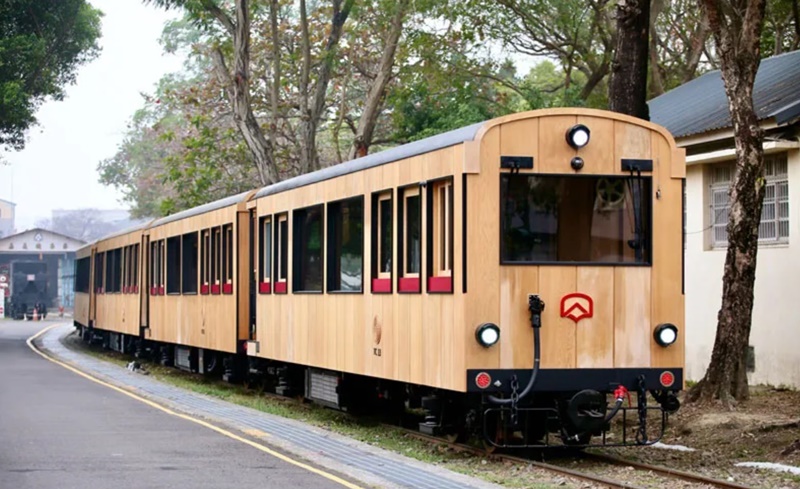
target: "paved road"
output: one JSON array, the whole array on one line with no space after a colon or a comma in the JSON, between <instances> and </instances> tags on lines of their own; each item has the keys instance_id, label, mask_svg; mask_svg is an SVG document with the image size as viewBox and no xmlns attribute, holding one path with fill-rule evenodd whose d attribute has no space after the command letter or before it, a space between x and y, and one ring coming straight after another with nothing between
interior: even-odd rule
<instances>
[{"instance_id":1,"label":"paved road","mask_svg":"<svg viewBox=\"0 0 800 489\"><path fill-rule=\"evenodd\" d=\"M46 324L0 320L0 489L77 489L234 488L339 488L343 486L191 422L169 415L79 376L40 357L29 349L24 341Z\"/></svg>"}]
</instances>

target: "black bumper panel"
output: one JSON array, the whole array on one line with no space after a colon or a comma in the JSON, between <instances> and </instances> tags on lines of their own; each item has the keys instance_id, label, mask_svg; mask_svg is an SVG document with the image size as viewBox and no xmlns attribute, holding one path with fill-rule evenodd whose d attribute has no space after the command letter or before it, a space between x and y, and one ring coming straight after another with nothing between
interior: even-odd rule
<instances>
[{"instance_id":1,"label":"black bumper panel","mask_svg":"<svg viewBox=\"0 0 800 489\"><path fill-rule=\"evenodd\" d=\"M645 389L650 390L664 390L677 391L682 390L683 382L683 368L627 368L577 369L539 369L533 392L566 392L592 389L602 392L612 392L621 384L631 391L635 391L638 387L638 379L643 374L645 381ZM528 384L532 370L496 369L485 370L471 369L467 371L467 392L474 393L496 394L500 393L509 394L512 375L516 375L521 389ZM491 378L490 386L482 390L476 383L477 375L487 373ZM664 372L669 372L674 376L674 381L671 386L667 387L661 384L660 377Z\"/></svg>"}]
</instances>

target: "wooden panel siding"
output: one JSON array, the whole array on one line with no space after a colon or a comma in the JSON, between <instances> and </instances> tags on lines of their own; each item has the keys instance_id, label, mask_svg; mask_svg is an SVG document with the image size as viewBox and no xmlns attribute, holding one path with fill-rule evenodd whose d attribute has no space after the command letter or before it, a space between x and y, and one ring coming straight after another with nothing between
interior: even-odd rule
<instances>
[{"instance_id":1,"label":"wooden panel siding","mask_svg":"<svg viewBox=\"0 0 800 489\"><path fill-rule=\"evenodd\" d=\"M138 336L140 332L140 305L139 294L131 291L109 292L107 283L102 294L94 293L93 297L95 302L95 314L94 327L102 330ZM137 230L132 232L118 235L114 237L97 242L94 247L95 253L104 253L115 249L123 249L141 242L142 230ZM142 291L142 275L140 270L138 276L138 291ZM141 256L137 262L141 265ZM141 255L141 245L138 253ZM106 261L109 255L106 253Z\"/></svg>"}]
</instances>

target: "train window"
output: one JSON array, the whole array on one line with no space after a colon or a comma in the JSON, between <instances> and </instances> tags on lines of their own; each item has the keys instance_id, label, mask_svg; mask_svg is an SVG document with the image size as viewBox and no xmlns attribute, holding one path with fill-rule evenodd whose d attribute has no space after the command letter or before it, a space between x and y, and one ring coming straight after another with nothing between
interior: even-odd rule
<instances>
[{"instance_id":1,"label":"train window","mask_svg":"<svg viewBox=\"0 0 800 489\"><path fill-rule=\"evenodd\" d=\"M151 295L164 295L164 264L165 244L164 239L151 243Z\"/></svg>"},{"instance_id":2,"label":"train window","mask_svg":"<svg viewBox=\"0 0 800 489\"><path fill-rule=\"evenodd\" d=\"M400 193L401 197L398 220L401 224L398 239L398 253L400 274L398 285L398 292L420 292L420 280L422 245L421 227L422 213L422 204L419 186L403 188Z\"/></svg>"},{"instance_id":3,"label":"train window","mask_svg":"<svg viewBox=\"0 0 800 489\"><path fill-rule=\"evenodd\" d=\"M149 275L150 277L150 295L158 295L158 276L157 272L158 266L157 262L158 250L158 242L156 241L150 243L150 267L149 265L150 271Z\"/></svg>"},{"instance_id":4,"label":"train window","mask_svg":"<svg viewBox=\"0 0 800 489\"><path fill-rule=\"evenodd\" d=\"M225 294L233 294L233 260L234 250L233 246L234 242L233 237L233 224L228 224L222 227L222 276L223 280L222 287L222 292Z\"/></svg>"},{"instance_id":5,"label":"train window","mask_svg":"<svg viewBox=\"0 0 800 489\"><path fill-rule=\"evenodd\" d=\"M105 252L105 284L104 293L117 293L121 291L121 277L122 259L121 249L119 248Z\"/></svg>"},{"instance_id":6,"label":"train window","mask_svg":"<svg viewBox=\"0 0 800 489\"><path fill-rule=\"evenodd\" d=\"M200 273L201 279L200 294L207 295L210 291L210 230L203 230L202 233L201 247L200 264Z\"/></svg>"},{"instance_id":7,"label":"train window","mask_svg":"<svg viewBox=\"0 0 800 489\"><path fill-rule=\"evenodd\" d=\"M128 246L126 246L121 248L121 293L128 293L128 276L127 276L129 264L128 261Z\"/></svg>"},{"instance_id":8,"label":"train window","mask_svg":"<svg viewBox=\"0 0 800 489\"><path fill-rule=\"evenodd\" d=\"M392 190L373 194L372 199L372 234L371 238L372 248L371 259L372 293L391 293L392 263L392 252L393 214Z\"/></svg>"},{"instance_id":9,"label":"train window","mask_svg":"<svg viewBox=\"0 0 800 489\"><path fill-rule=\"evenodd\" d=\"M139 260L140 246L137 242L137 244L133 245L132 273L132 282L131 280L132 293L139 293Z\"/></svg>"},{"instance_id":10,"label":"train window","mask_svg":"<svg viewBox=\"0 0 800 489\"><path fill-rule=\"evenodd\" d=\"M122 293L126 294L130 293L131 273L131 246L126 246L122 248Z\"/></svg>"},{"instance_id":11,"label":"train window","mask_svg":"<svg viewBox=\"0 0 800 489\"><path fill-rule=\"evenodd\" d=\"M292 219L293 232L292 237L293 252L292 257L292 292L322 292L322 242L323 238L322 221L323 210L321 205L296 210Z\"/></svg>"},{"instance_id":12,"label":"train window","mask_svg":"<svg viewBox=\"0 0 800 489\"><path fill-rule=\"evenodd\" d=\"M198 233L192 233L184 234L181 239L181 293L186 294L197 294L198 290Z\"/></svg>"},{"instance_id":13,"label":"train window","mask_svg":"<svg viewBox=\"0 0 800 489\"><path fill-rule=\"evenodd\" d=\"M103 252L95 253L94 274L94 284L95 292L99 294L103 294L103 285L104 271L105 255Z\"/></svg>"},{"instance_id":14,"label":"train window","mask_svg":"<svg viewBox=\"0 0 800 489\"><path fill-rule=\"evenodd\" d=\"M363 196L328 204L327 231L328 247L327 245L328 261L327 287L329 291L350 292L361 292L363 287L363 246L364 242L363 233Z\"/></svg>"},{"instance_id":15,"label":"train window","mask_svg":"<svg viewBox=\"0 0 800 489\"><path fill-rule=\"evenodd\" d=\"M428 271L428 280L427 291L432 292L453 292L453 183L452 179L436 181L428 185L428 234L431 238L429 244L427 265Z\"/></svg>"},{"instance_id":16,"label":"train window","mask_svg":"<svg viewBox=\"0 0 800 489\"><path fill-rule=\"evenodd\" d=\"M323 268L323 206L319 205L294 211L293 234L293 292L322 292Z\"/></svg>"},{"instance_id":17,"label":"train window","mask_svg":"<svg viewBox=\"0 0 800 489\"><path fill-rule=\"evenodd\" d=\"M645 177L607 176L519 175L503 174L501 178L501 263L580 263L647 264L650 258L651 181Z\"/></svg>"},{"instance_id":18,"label":"train window","mask_svg":"<svg viewBox=\"0 0 800 489\"><path fill-rule=\"evenodd\" d=\"M180 275L181 271L181 239L178 235L167 239L166 274L166 290L167 294L179 294L181 291L181 279Z\"/></svg>"},{"instance_id":19,"label":"train window","mask_svg":"<svg viewBox=\"0 0 800 489\"><path fill-rule=\"evenodd\" d=\"M112 276L111 285L109 287L111 292L120 293L122 289L122 271L123 267L122 252L122 248L118 248L110 251L110 256L113 257Z\"/></svg>"},{"instance_id":20,"label":"train window","mask_svg":"<svg viewBox=\"0 0 800 489\"><path fill-rule=\"evenodd\" d=\"M272 245L272 220L270 216L266 216L259 219L259 228L260 232L259 239L259 293L271 293L271 287Z\"/></svg>"},{"instance_id":21,"label":"train window","mask_svg":"<svg viewBox=\"0 0 800 489\"><path fill-rule=\"evenodd\" d=\"M114 257L113 250L109 250L105 252L105 265L104 269L105 273L104 286L104 293L110 293L114 292L113 282L114 268Z\"/></svg>"},{"instance_id":22,"label":"train window","mask_svg":"<svg viewBox=\"0 0 800 489\"><path fill-rule=\"evenodd\" d=\"M276 216L274 257L275 265L275 274L274 293L287 293L288 263L288 213Z\"/></svg>"},{"instance_id":23,"label":"train window","mask_svg":"<svg viewBox=\"0 0 800 489\"><path fill-rule=\"evenodd\" d=\"M210 263L210 274L211 294L219 294L221 289L220 285L221 267L220 261L221 251L221 228L215 227L210 230L211 234Z\"/></svg>"},{"instance_id":24,"label":"train window","mask_svg":"<svg viewBox=\"0 0 800 489\"><path fill-rule=\"evenodd\" d=\"M90 287L90 260L89 256L84 258L81 258L76 261L76 274L74 290L75 292L84 293L89 293Z\"/></svg>"}]
</instances>

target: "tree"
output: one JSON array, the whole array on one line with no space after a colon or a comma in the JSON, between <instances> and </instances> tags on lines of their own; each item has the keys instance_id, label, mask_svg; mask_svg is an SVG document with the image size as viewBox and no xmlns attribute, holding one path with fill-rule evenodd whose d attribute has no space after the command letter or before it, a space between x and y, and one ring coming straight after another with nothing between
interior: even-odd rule
<instances>
[{"instance_id":1,"label":"tree","mask_svg":"<svg viewBox=\"0 0 800 489\"><path fill-rule=\"evenodd\" d=\"M389 27L388 33L382 51L380 62L371 87L366 99L349 155L350 160L367 154L372 141L377 121L392 73L395 58L410 0L399 0L392 6L394 10Z\"/></svg>"},{"instance_id":2,"label":"tree","mask_svg":"<svg viewBox=\"0 0 800 489\"><path fill-rule=\"evenodd\" d=\"M56 100L64 99L64 87L75 82L77 67L97 57L100 49L97 42L101 32L100 25L101 12L90 5L84 0L7 0L0 4L0 90L0 146L19 150L24 147L26 131L37 122L35 112L48 96Z\"/></svg>"},{"instance_id":3,"label":"tree","mask_svg":"<svg viewBox=\"0 0 800 489\"><path fill-rule=\"evenodd\" d=\"M737 158L736 172L730 193L729 221L727 226L728 244L724 270L722 300L711 361L704 377L689 393L690 400L706 400L718 399L727 405L736 400L748 399L749 394L746 373L746 351L750 334L758 241L758 230L764 193L763 131L760 127L753 103L753 88L760 61L761 37L766 0L699 0L707 16L721 63L721 71L733 125Z\"/></svg>"},{"instance_id":4,"label":"tree","mask_svg":"<svg viewBox=\"0 0 800 489\"><path fill-rule=\"evenodd\" d=\"M649 121L649 113L647 105L647 87L650 9L650 0L619 0L617 4L617 21L616 44L609 87L609 106L610 110L634 116Z\"/></svg>"}]
</instances>

